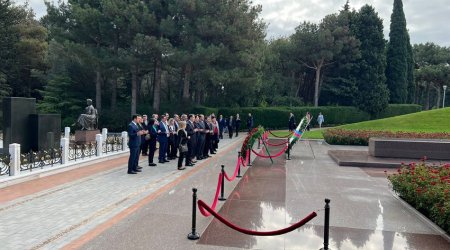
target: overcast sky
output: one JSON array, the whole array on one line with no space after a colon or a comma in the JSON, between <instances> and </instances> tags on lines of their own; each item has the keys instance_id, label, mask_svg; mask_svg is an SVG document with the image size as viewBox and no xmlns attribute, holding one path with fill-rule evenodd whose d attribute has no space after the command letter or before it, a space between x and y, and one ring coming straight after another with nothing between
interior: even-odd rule
<instances>
[{"instance_id":1,"label":"overcast sky","mask_svg":"<svg viewBox=\"0 0 450 250\"><path fill-rule=\"evenodd\" d=\"M325 15L335 13L341 9L347 0L253 0L253 4L261 4L263 8L261 17L268 25L267 38L276 38L282 36L287 36L293 33L296 26L303 21L319 22ZM410 33L412 43L419 43L432 42L444 46L450 46L450 0L403 0L404 10L407 21L407 27ZM393 0L350 0L350 7L358 9L365 4L369 4L373 6L384 21L385 35L388 40L390 16L392 12L393 4ZM46 13L44 0L27 0L36 13L38 18ZM16 0L17 3L22 3L26 0Z\"/></svg>"}]
</instances>

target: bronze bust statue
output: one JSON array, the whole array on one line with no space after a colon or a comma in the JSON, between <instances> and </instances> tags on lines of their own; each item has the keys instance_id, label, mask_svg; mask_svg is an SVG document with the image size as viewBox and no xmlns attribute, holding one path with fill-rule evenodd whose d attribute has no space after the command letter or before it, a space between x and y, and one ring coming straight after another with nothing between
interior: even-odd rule
<instances>
[{"instance_id":1,"label":"bronze bust statue","mask_svg":"<svg viewBox=\"0 0 450 250\"><path fill-rule=\"evenodd\" d=\"M91 99L87 99L87 106L85 109L85 113L80 115L77 121L77 123L81 125L83 131L84 130L95 130L98 125L98 117L97 110L93 107Z\"/></svg>"}]
</instances>

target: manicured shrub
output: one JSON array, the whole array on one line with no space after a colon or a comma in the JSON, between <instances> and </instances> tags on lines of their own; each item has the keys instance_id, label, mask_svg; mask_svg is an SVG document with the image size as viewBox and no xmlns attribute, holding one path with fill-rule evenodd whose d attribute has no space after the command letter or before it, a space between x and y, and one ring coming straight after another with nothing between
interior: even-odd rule
<instances>
[{"instance_id":1,"label":"manicured shrub","mask_svg":"<svg viewBox=\"0 0 450 250\"><path fill-rule=\"evenodd\" d=\"M407 165L402 164L401 168L399 168L396 174L389 175L388 178L392 185L392 189L403 199L423 214L433 221L444 230L448 233L450 233L450 164L441 165L439 166L426 164L425 159L419 163L411 163Z\"/></svg>"},{"instance_id":2,"label":"manicured shrub","mask_svg":"<svg viewBox=\"0 0 450 250\"><path fill-rule=\"evenodd\" d=\"M323 132L323 136L325 141L330 144L337 145L357 145L368 146L369 138L373 137L392 138L412 138L435 139L450 139L450 133L429 133L407 132L376 131L374 130L356 130L334 129L328 129Z\"/></svg>"}]
</instances>

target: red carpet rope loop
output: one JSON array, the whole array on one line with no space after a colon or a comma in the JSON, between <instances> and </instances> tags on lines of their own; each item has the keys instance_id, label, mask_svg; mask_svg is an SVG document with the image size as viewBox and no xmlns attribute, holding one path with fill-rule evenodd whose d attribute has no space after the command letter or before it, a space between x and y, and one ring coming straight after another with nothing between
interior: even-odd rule
<instances>
[{"instance_id":1,"label":"red carpet rope loop","mask_svg":"<svg viewBox=\"0 0 450 250\"><path fill-rule=\"evenodd\" d=\"M206 213L208 213L212 215L227 226L235 230L245 234L259 236L272 236L284 234L292 231L304 225L318 215L314 212L310 213L310 214L300 221L286 228L281 229L273 231L268 231L262 232L245 229L239 227L233 224L221 216L217 213L211 208L206 205L202 200L198 200L198 203L199 209L203 215Z\"/></svg>"},{"instance_id":2,"label":"red carpet rope loop","mask_svg":"<svg viewBox=\"0 0 450 250\"><path fill-rule=\"evenodd\" d=\"M262 155L258 153L252 149L252 152L259 157L264 158L275 158L280 156L287 150L288 146L286 145L280 152L274 155L268 156Z\"/></svg>"},{"instance_id":3,"label":"red carpet rope loop","mask_svg":"<svg viewBox=\"0 0 450 250\"><path fill-rule=\"evenodd\" d=\"M219 194L221 189L221 185L222 173L219 174L219 175L217 187L214 200L212 205L211 207L214 211L217 205ZM209 215L212 215L207 212L200 209L200 212L206 217L211 216Z\"/></svg>"},{"instance_id":4,"label":"red carpet rope loop","mask_svg":"<svg viewBox=\"0 0 450 250\"><path fill-rule=\"evenodd\" d=\"M269 130L269 133L273 136L277 138L289 138L293 133L294 132L290 132L288 135L284 136L278 136L274 134Z\"/></svg>"}]
</instances>

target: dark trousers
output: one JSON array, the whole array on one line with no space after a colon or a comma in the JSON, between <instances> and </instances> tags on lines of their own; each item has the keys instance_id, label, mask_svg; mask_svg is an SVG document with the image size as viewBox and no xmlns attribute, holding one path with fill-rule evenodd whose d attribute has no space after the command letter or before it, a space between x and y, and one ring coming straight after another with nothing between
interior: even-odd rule
<instances>
[{"instance_id":1,"label":"dark trousers","mask_svg":"<svg viewBox=\"0 0 450 250\"><path fill-rule=\"evenodd\" d=\"M148 159L149 163L153 163L154 155L154 154L156 150L156 138L154 139L149 140L149 148Z\"/></svg>"},{"instance_id":2,"label":"dark trousers","mask_svg":"<svg viewBox=\"0 0 450 250\"><path fill-rule=\"evenodd\" d=\"M128 172L135 171L137 170L137 164L139 157L139 155L140 147L131 147L130 150L130 154L128 162Z\"/></svg>"},{"instance_id":3,"label":"dark trousers","mask_svg":"<svg viewBox=\"0 0 450 250\"><path fill-rule=\"evenodd\" d=\"M233 135L233 129L230 127L228 127L229 134L229 138L231 139Z\"/></svg>"},{"instance_id":4,"label":"dark trousers","mask_svg":"<svg viewBox=\"0 0 450 250\"><path fill-rule=\"evenodd\" d=\"M205 136L204 134L200 136L199 137L199 138L197 142L197 147L196 151L197 149L196 155L197 159L202 157L203 155L203 153L205 145Z\"/></svg>"},{"instance_id":5,"label":"dark trousers","mask_svg":"<svg viewBox=\"0 0 450 250\"><path fill-rule=\"evenodd\" d=\"M202 153L204 157L208 156L208 151L210 151L211 147L211 135L209 134L207 134L205 138L205 143L203 148L203 152Z\"/></svg>"},{"instance_id":6,"label":"dark trousers","mask_svg":"<svg viewBox=\"0 0 450 250\"><path fill-rule=\"evenodd\" d=\"M189 148L188 154L188 158L190 158L190 160L194 158L195 158L197 151L196 152L197 148L197 143L196 136L193 137L192 136L190 140L189 138L188 145L188 150Z\"/></svg>"},{"instance_id":7,"label":"dark trousers","mask_svg":"<svg viewBox=\"0 0 450 250\"><path fill-rule=\"evenodd\" d=\"M167 156L170 158L175 158L177 153L177 150L175 145L176 145L175 139L172 135L169 140Z\"/></svg>"},{"instance_id":8,"label":"dark trousers","mask_svg":"<svg viewBox=\"0 0 450 250\"><path fill-rule=\"evenodd\" d=\"M168 146L168 141L166 140L162 140L158 143L160 144L159 149L159 156L158 158L160 162L165 161L166 157L165 159L166 155Z\"/></svg>"},{"instance_id":9,"label":"dark trousers","mask_svg":"<svg viewBox=\"0 0 450 250\"><path fill-rule=\"evenodd\" d=\"M147 154L149 146L149 140L145 140L145 136L143 136L141 142L141 153L143 154Z\"/></svg>"},{"instance_id":10,"label":"dark trousers","mask_svg":"<svg viewBox=\"0 0 450 250\"><path fill-rule=\"evenodd\" d=\"M189 164L190 162L187 156L187 152L181 152L181 149L179 152L178 164L178 168L181 168L182 166L183 159L185 159L185 166Z\"/></svg>"},{"instance_id":11,"label":"dark trousers","mask_svg":"<svg viewBox=\"0 0 450 250\"><path fill-rule=\"evenodd\" d=\"M236 126L236 138L238 136L239 128L239 126Z\"/></svg>"},{"instance_id":12,"label":"dark trousers","mask_svg":"<svg viewBox=\"0 0 450 250\"><path fill-rule=\"evenodd\" d=\"M222 129L220 126L219 128L219 138L222 139L223 139L223 126Z\"/></svg>"}]
</instances>

